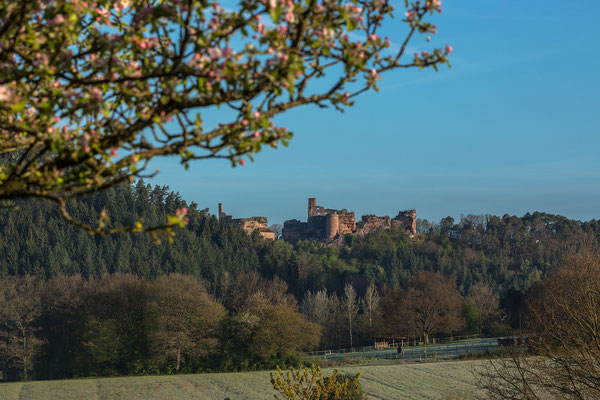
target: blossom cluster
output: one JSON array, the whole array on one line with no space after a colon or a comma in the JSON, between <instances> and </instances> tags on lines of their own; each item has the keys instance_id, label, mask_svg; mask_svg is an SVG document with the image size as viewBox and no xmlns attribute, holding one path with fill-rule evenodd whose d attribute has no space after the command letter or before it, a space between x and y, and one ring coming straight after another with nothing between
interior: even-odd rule
<instances>
[{"instance_id":1,"label":"blossom cluster","mask_svg":"<svg viewBox=\"0 0 600 400\"><path fill-rule=\"evenodd\" d=\"M25 153L17 162L3 166L0 172L0 197L35 194L68 195L93 191L127 177L141 176L153 157L179 155L184 166L194 159L224 158L239 166L264 146L287 145L292 133L272 123L274 116L307 103L343 109L353 104L352 100L367 89L376 88L385 71L409 67L422 68L448 62L451 47L418 53L412 59L401 50L393 54L391 38L379 36L382 23L393 16L394 8L388 0L280 0L242 1L235 10L227 10L214 0L145 0L96 0L26 1L10 0L0 19L7 21L5 33L0 34L0 153L20 151ZM418 0L406 9L407 39L416 31L427 36L437 33L438 27L425 20L434 12L442 13L441 0ZM205 128L201 115L216 106L230 109L232 119L212 128ZM328 75L331 84L322 90L311 82ZM19 182L8 185L8 177Z\"/></svg>"}]
</instances>

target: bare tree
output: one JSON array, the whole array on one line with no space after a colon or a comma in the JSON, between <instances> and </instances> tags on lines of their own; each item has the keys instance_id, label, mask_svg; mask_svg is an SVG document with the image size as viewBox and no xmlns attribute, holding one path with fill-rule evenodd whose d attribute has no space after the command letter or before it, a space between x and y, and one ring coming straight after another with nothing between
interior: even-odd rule
<instances>
[{"instance_id":1,"label":"bare tree","mask_svg":"<svg viewBox=\"0 0 600 400\"><path fill-rule=\"evenodd\" d=\"M41 314L41 305L37 282L33 276L7 277L0 281L0 353L6 362L22 369L23 373L23 379L28 380L33 364L33 360L41 344L41 340L36 335L37 321Z\"/></svg>"},{"instance_id":2,"label":"bare tree","mask_svg":"<svg viewBox=\"0 0 600 400\"><path fill-rule=\"evenodd\" d=\"M275 305L281 305L289 307L295 311L298 309L298 304L293 295L289 293L287 283L276 276L271 280L265 280L255 271L241 273L236 276L235 280L231 283L226 295L223 300L227 309L238 311L244 309L246 301L258 292L260 292L267 298L269 302Z\"/></svg>"},{"instance_id":3,"label":"bare tree","mask_svg":"<svg viewBox=\"0 0 600 400\"><path fill-rule=\"evenodd\" d=\"M371 337L373 336L373 329L376 321L379 316L380 299L379 294L376 287L374 283L371 283L366 290L365 295L361 300L361 307L363 314L368 335Z\"/></svg>"},{"instance_id":4,"label":"bare tree","mask_svg":"<svg viewBox=\"0 0 600 400\"><path fill-rule=\"evenodd\" d=\"M439 332L451 332L463 329L464 321L461 316L462 300L454 280L428 271L420 271L411 280L409 288L405 297L404 314L408 325L415 333L423 335L427 344L430 335Z\"/></svg>"},{"instance_id":5,"label":"bare tree","mask_svg":"<svg viewBox=\"0 0 600 400\"><path fill-rule=\"evenodd\" d=\"M357 301L357 296L352 284L345 284L344 293L344 305L346 320L348 325L348 331L350 343L350 347L353 347L353 329L354 323L358 314L359 309Z\"/></svg>"},{"instance_id":6,"label":"bare tree","mask_svg":"<svg viewBox=\"0 0 600 400\"><path fill-rule=\"evenodd\" d=\"M345 309L343 304L335 293L328 295L325 289L315 293L307 292L302 304L301 310L308 320L320 324L323 328L323 333L321 337L321 347L326 348L339 347L341 342L342 332L346 324Z\"/></svg>"},{"instance_id":7,"label":"bare tree","mask_svg":"<svg viewBox=\"0 0 600 400\"><path fill-rule=\"evenodd\" d=\"M302 313L306 316L309 321L318 323L325 326L330 318L331 309L330 302L326 289L324 289L313 294L309 290L306 294L302 303L301 308Z\"/></svg>"},{"instance_id":8,"label":"bare tree","mask_svg":"<svg viewBox=\"0 0 600 400\"><path fill-rule=\"evenodd\" d=\"M276 240L277 239L281 238L282 234L282 225L280 224L274 224L268 227L274 232L275 236Z\"/></svg>"},{"instance_id":9,"label":"bare tree","mask_svg":"<svg viewBox=\"0 0 600 400\"><path fill-rule=\"evenodd\" d=\"M301 306L301 311L306 317L308 321L319 324L323 329L320 346L323 348L331 344L333 335L332 310L332 302L325 289L312 294L309 290L305 296Z\"/></svg>"},{"instance_id":10,"label":"bare tree","mask_svg":"<svg viewBox=\"0 0 600 400\"><path fill-rule=\"evenodd\" d=\"M566 258L561 266L549 280L530 291L527 298L528 311L525 326L531 333L525 343L527 350L515 348L511 349L508 357L489 361L484 370L480 371L479 384L489 399L600 399L600 263L597 253L586 252Z\"/></svg>"},{"instance_id":11,"label":"bare tree","mask_svg":"<svg viewBox=\"0 0 600 400\"><path fill-rule=\"evenodd\" d=\"M478 316L478 333L481 333L484 327L488 327L492 322L497 320L501 315L499 296L487 285L481 282L479 282L470 288L467 298L471 300L475 306Z\"/></svg>"}]
</instances>

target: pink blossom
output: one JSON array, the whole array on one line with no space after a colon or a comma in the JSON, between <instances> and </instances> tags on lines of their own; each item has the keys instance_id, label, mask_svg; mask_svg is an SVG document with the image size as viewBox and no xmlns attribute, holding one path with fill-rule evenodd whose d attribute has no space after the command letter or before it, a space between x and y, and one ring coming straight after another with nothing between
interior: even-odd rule
<instances>
[{"instance_id":1,"label":"pink blossom","mask_svg":"<svg viewBox=\"0 0 600 400\"><path fill-rule=\"evenodd\" d=\"M285 13L284 18L284 20L290 23L296 22L295 21L295 16L292 10L290 9Z\"/></svg>"},{"instance_id":2,"label":"pink blossom","mask_svg":"<svg viewBox=\"0 0 600 400\"><path fill-rule=\"evenodd\" d=\"M129 0L119 0L121 1L117 1L114 6L117 12L121 12L125 9L129 7L131 5L131 1Z\"/></svg>"},{"instance_id":3,"label":"pink blossom","mask_svg":"<svg viewBox=\"0 0 600 400\"><path fill-rule=\"evenodd\" d=\"M187 207L184 207L176 209L176 213L178 216L182 216L187 214L188 210L188 208Z\"/></svg>"},{"instance_id":4,"label":"pink blossom","mask_svg":"<svg viewBox=\"0 0 600 400\"><path fill-rule=\"evenodd\" d=\"M240 162L240 165L244 166L246 163L244 159L240 159L239 164Z\"/></svg>"},{"instance_id":5,"label":"pink blossom","mask_svg":"<svg viewBox=\"0 0 600 400\"><path fill-rule=\"evenodd\" d=\"M209 29L215 30L219 28L220 24L220 22L216 17L212 17L208 25Z\"/></svg>"},{"instance_id":6,"label":"pink blossom","mask_svg":"<svg viewBox=\"0 0 600 400\"><path fill-rule=\"evenodd\" d=\"M450 45L446 45L445 48L446 55L448 55L453 52L453 47Z\"/></svg>"},{"instance_id":7,"label":"pink blossom","mask_svg":"<svg viewBox=\"0 0 600 400\"><path fill-rule=\"evenodd\" d=\"M256 111L254 114L254 118L257 119L260 117L260 112Z\"/></svg>"},{"instance_id":8,"label":"pink blossom","mask_svg":"<svg viewBox=\"0 0 600 400\"><path fill-rule=\"evenodd\" d=\"M96 11L99 15L99 17L106 19L108 19L110 16L110 11L107 9L101 8L97 8Z\"/></svg>"},{"instance_id":9,"label":"pink blossom","mask_svg":"<svg viewBox=\"0 0 600 400\"><path fill-rule=\"evenodd\" d=\"M91 89L90 88L90 93L91 99L95 101L96 102L100 102L102 99L102 93L100 89L95 87Z\"/></svg>"},{"instance_id":10,"label":"pink blossom","mask_svg":"<svg viewBox=\"0 0 600 400\"><path fill-rule=\"evenodd\" d=\"M255 131L253 134L254 139L255 138L259 138L260 137L260 133L259 131Z\"/></svg>"},{"instance_id":11,"label":"pink blossom","mask_svg":"<svg viewBox=\"0 0 600 400\"><path fill-rule=\"evenodd\" d=\"M55 26L63 24L65 21L65 19L63 15L61 14L57 14L53 19L48 21L48 26Z\"/></svg>"},{"instance_id":12,"label":"pink blossom","mask_svg":"<svg viewBox=\"0 0 600 400\"><path fill-rule=\"evenodd\" d=\"M248 121L245 119L244 118L241 122L243 126L247 126L248 125Z\"/></svg>"},{"instance_id":13,"label":"pink blossom","mask_svg":"<svg viewBox=\"0 0 600 400\"><path fill-rule=\"evenodd\" d=\"M138 61L132 61L127 64L127 65L130 69L137 70L140 68L140 65Z\"/></svg>"},{"instance_id":14,"label":"pink blossom","mask_svg":"<svg viewBox=\"0 0 600 400\"><path fill-rule=\"evenodd\" d=\"M0 85L0 102L5 102L10 101L11 98L13 94L12 91L8 85Z\"/></svg>"}]
</instances>

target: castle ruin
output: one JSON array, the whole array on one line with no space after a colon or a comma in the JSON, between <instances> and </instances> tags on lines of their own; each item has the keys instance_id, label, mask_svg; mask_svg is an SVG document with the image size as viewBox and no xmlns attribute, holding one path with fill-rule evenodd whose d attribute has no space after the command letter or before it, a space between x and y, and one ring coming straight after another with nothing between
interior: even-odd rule
<instances>
[{"instance_id":1,"label":"castle ruin","mask_svg":"<svg viewBox=\"0 0 600 400\"><path fill-rule=\"evenodd\" d=\"M275 233L271 230L268 227L267 217L257 216L249 218L241 218L235 219L231 216L226 214L223 210L223 204L219 202L218 207L218 217L220 221L228 222L233 223L239 226L250 235L256 230L257 230L262 237L266 239L275 240Z\"/></svg>"},{"instance_id":2,"label":"castle ruin","mask_svg":"<svg viewBox=\"0 0 600 400\"><path fill-rule=\"evenodd\" d=\"M355 213L345 210L328 209L317 205L316 198L308 198L308 215L307 222L302 222L294 219L285 221L283 229L283 239L290 242L301 240L313 240L330 243L346 234L353 233L363 236L381 229L388 230L394 227L402 228L412 239L416 232L416 210L401 211L393 220L388 216L380 217L373 215L365 215L357 224L355 220Z\"/></svg>"}]
</instances>

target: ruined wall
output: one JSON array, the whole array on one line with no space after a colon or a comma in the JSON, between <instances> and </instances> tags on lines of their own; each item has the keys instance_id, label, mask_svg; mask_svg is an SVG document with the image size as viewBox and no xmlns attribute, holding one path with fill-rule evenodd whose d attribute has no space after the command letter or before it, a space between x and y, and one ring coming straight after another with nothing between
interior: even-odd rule
<instances>
[{"instance_id":1,"label":"ruined wall","mask_svg":"<svg viewBox=\"0 0 600 400\"><path fill-rule=\"evenodd\" d=\"M222 203L218 203L218 217L220 221L232 222L233 221L233 217L232 216L228 216L223 210L223 205Z\"/></svg>"},{"instance_id":2,"label":"ruined wall","mask_svg":"<svg viewBox=\"0 0 600 400\"><path fill-rule=\"evenodd\" d=\"M416 221L417 217L416 210L412 210L400 211L398 215L391 221L392 226L396 226L405 229L409 237L413 238L416 233Z\"/></svg>"},{"instance_id":3,"label":"ruined wall","mask_svg":"<svg viewBox=\"0 0 600 400\"><path fill-rule=\"evenodd\" d=\"M356 233L363 236L376 232L378 230L382 229L386 230L391 228L390 216L380 217L373 215L363 215L361 221L357 225Z\"/></svg>"},{"instance_id":4,"label":"ruined wall","mask_svg":"<svg viewBox=\"0 0 600 400\"><path fill-rule=\"evenodd\" d=\"M339 234L344 234L353 233L356 231L356 227L355 216L354 212L347 212L344 208L339 214Z\"/></svg>"},{"instance_id":5,"label":"ruined wall","mask_svg":"<svg viewBox=\"0 0 600 400\"><path fill-rule=\"evenodd\" d=\"M241 227L246 233L251 234L257 229L263 238L270 239L275 239L275 235L273 231L268 228L268 222L266 217L260 216L256 216L249 218L243 218L235 219L231 216L226 214L223 210L223 206L222 203L218 203L218 214L219 220L227 222L234 223Z\"/></svg>"},{"instance_id":6,"label":"ruined wall","mask_svg":"<svg viewBox=\"0 0 600 400\"><path fill-rule=\"evenodd\" d=\"M292 242L300 240L308 240L325 241L327 238L327 217L318 215L309 217L307 222L303 222L296 220L288 220L284 222L282 233L284 240Z\"/></svg>"},{"instance_id":7,"label":"ruined wall","mask_svg":"<svg viewBox=\"0 0 600 400\"><path fill-rule=\"evenodd\" d=\"M286 220L282 229L282 235L283 239L289 242L295 242L302 239L304 237L304 233L305 227L308 224L295 219L293 220Z\"/></svg>"},{"instance_id":8,"label":"ruined wall","mask_svg":"<svg viewBox=\"0 0 600 400\"><path fill-rule=\"evenodd\" d=\"M306 226L304 230L304 240L325 240L326 236L326 216L313 216L308 219Z\"/></svg>"},{"instance_id":9,"label":"ruined wall","mask_svg":"<svg viewBox=\"0 0 600 400\"><path fill-rule=\"evenodd\" d=\"M356 230L355 214L344 209L340 210L326 208L317 205L316 198L309 198L308 203L307 222L305 223L295 220L291 220L285 221L282 233L284 240L293 242L299 240L308 240L329 241L341 234L352 233Z\"/></svg>"},{"instance_id":10,"label":"ruined wall","mask_svg":"<svg viewBox=\"0 0 600 400\"><path fill-rule=\"evenodd\" d=\"M325 215L323 207L317 206L316 202L316 198L309 198L308 201L308 214L307 212L308 217L314 216Z\"/></svg>"},{"instance_id":11,"label":"ruined wall","mask_svg":"<svg viewBox=\"0 0 600 400\"><path fill-rule=\"evenodd\" d=\"M275 232L267 228L259 228L259 232L263 238L273 240L275 240Z\"/></svg>"},{"instance_id":12,"label":"ruined wall","mask_svg":"<svg viewBox=\"0 0 600 400\"><path fill-rule=\"evenodd\" d=\"M398 227L406 232L412 238L416 233L416 210L401 211L395 218L391 219L387 216L383 217L368 215L363 216L360 222L356 224L354 212L350 212L345 209L339 210L322 207L317 205L316 198L308 198L308 215L307 222L292 220L285 221L282 233L284 240L292 242L300 240L315 240L331 244L340 242L342 235L356 233L362 236L375 232L381 229L388 230L392 227Z\"/></svg>"}]
</instances>

